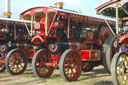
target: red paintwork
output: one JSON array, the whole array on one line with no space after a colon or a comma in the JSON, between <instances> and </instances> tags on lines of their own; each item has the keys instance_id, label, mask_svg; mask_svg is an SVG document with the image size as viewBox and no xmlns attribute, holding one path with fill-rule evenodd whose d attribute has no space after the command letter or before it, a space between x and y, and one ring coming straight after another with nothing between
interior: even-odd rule
<instances>
[{"instance_id":1,"label":"red paintwork","mask_svg":"<svg viewBox=\"0 0 128 85\"><path fill-rule=\"evenodd\" d=\"M50 54L51 58L51 62L48 62L50 63L46 65L51 65L55 68L57 68L59 63L59 58L60 60L61 53L56 54L58 55L54 55Z\"/></svg>"},{"instance_id":2,"label":"red paintwork","mask_svg":"<svg viewBox=\"0 0 128 85\"><path fill-rule=\"evenodd\" d=\"M100 56L99 58L100 54L100 50L81 50L80 54L82 58L82 60L87 61L91 61L100 60Z\"/></svg>"},{"instance_id":3,"label":"red paintwork","mask_svg":"<svg viewBox=\"0 0 128 85\"><path fill-rule=\"evenodd\" d=\"M33 58L34 54L35 54L35 50L33 49L29 49L31 50L28 50L27 54L29 58Z\"/></svg>"},{"instance_id":4,"label":"red paintwork","mask_svg":"<svg viewBox=\"0 0 128 85\"><path fill-rule=\"evenodd\" d=\"M56 60L60 59L61 54L59 52L57 55L53 55L49 53L51 57L52 60Z\"/></svg>"},{"instance_id":5,"label":"red paintwork","mask_svg":"<svg viewBox=\"0 0 128 85\"><path fill-rule=\"evenodd\" d=\"M86 60L89 61L90 59L90 54L91 56L90 50L82 50L80 53L80 54L82 58L82 60Z\"/></svg>"},{"instance_id":6,"label":"red paintwork","mask_svg":"<svg viewBox=\"0 0 128 85\"><path fill-rule=\"evenodd\" d=\"M43 38L41 36L37 35L33 37L31 41L35 43L37 42L42 43L44 43L45 42Z\"/></svg>"},{"instance_id":7,"label":"red paintwork","mask_svg":"<svg viewBox=\"0 0 128 85\"><path fill-rule=\"evenodd\" d=\"M45 28L46 30L45 26L46 20L47 19L43 18L40 20L40 29L41 27L40 31L42 35L43 34L45 33ZM48 31L51 24L52 20L53 19L49 18L48 17L47 24L48 28L47 26L48 29ZM54 24L52 24L52 28L54 28Z\"/></svg>"},{"instance_id":8,"label":"red paintwork","mask_svg":"<svg viewBox=\"0 0 128 85\"><path fill-rule=\"evenodd\" d=\"M5 60L0 60L0 63L5 63Z\"/></svg>"},{"instance_id":9,"label":"red paintwork","mask_svg":"<svg viewBox=\"0 0 128 85\"><path fill-rule=\"evenodd\" d=\"M123 36L121 38L120 37L118 42L124 44L128 43L128 32L127 34Z\"/></svg>"}]
</instances>

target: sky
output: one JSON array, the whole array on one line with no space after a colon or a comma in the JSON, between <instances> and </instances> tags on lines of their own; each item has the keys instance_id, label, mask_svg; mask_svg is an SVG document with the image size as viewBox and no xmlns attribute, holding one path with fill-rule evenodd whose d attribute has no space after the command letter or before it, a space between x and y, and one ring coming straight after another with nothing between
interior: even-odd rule
<instances>
[{"instance_id":1,"label":"sky","mask_svg":"<svg viewBox=\"0 0 128 85\"><path fill-rule=\"evenodd\" d=\"M54 3L59 1L64 2L64 9L76 10L76 12L79 8L80 9L82 10L82 14L95 17L99 17L96 13L96 12L95 8L104 3L110 0L10 0L11 2L11 9L12 17L10 18L14 19L18 19L19 18L19 14L23 12L23 11L33 7L44 6L54 6ZM0 16L3 16L4 10L4 0L0 0Z\"/></svg>"}]
</instances>

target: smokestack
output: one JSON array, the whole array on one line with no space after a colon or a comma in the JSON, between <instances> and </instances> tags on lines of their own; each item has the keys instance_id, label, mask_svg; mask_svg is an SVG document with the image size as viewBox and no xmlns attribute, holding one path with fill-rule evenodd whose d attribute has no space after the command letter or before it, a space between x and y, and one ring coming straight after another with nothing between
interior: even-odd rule
<instances>
[{"instance_id":1,"label":"smokestack","mask_svg":"<svg viewBox=\"0 0 128 85\"><path fill-rule=\"evenodd\" d=\"M56 2L55 5L57 8L63 9L64 3L62 2Z\"/></svg>"},{"instance_id":2,"label":"smokestack","mask_svg":"<svg viewBox=\"0 0 128 85\"><path fill-rule=\"evenodd\" d=\"M11 18L11 14L12 15L10 11L10 0L4 0L5 2L4 1L5 5L4 17L9 18Z\"/></svg>"}]
</instances>

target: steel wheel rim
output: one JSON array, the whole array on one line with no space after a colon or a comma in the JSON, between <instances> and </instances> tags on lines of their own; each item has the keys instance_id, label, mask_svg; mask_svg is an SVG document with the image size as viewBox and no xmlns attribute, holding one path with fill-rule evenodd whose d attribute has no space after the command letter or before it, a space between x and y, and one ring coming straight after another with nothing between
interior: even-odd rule
<instances>
[{"instance_id":1,"label":"steel wheel rim","mask_svg":"<svg viewBox=\"0 0 128 85\"><path fill-rule=\"evenodd\" d=\"M69 53L65 59L64 64L64 72L68 80L76 80L79 76L81 72L81 68L82 64L80 63L81 61L81 59L79 55L75 52L70 52L72 53Z\"/></svg>"},{"instance_id":2,"label":"steel wheel rim","mask_svg":"<svg viewBox=\"0 0 128 85\"><path fill-rule=\"evenodd\" d=\"M36 70L40 77L49 77L52 73L54 69L52 66L47 66L46 63L50 62L50 56L48 51L43 51L39 53L37 57L36 61L35 65L36 63L35 67L36 65Z\"/></svg>"},{"instance_id":3,"label":"steel wheel rim","mask_svg":"<svg viewBox=\"0 0 128 85\"><path fill-rule=\"evenodd\" d=\"M121 54L118 60L117 65L117 66L116 70L118 83L121 85L126 85L128 82L128 56L126 54L122 54L122 56Z\"/></svg>"},{"instance_id":4,"label":"steel wheel rim","mask_svg":"<svg viewBox=\"0 0 128 85\"><path fill-rule=\"evenodd\" d=\"M9 58L8 62L8 66L11 72L16 73L22 73L25 67L27 60L26 62L25 56L22 52L18 51L16 51L12 53Z\"/></svg>"}]
</instances>

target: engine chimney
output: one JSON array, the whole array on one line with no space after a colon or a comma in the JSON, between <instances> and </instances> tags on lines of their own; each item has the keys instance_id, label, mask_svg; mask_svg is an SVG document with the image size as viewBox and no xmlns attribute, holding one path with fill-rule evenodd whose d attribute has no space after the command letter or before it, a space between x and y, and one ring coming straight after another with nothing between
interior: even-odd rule
<instances>
[{"instance_id":1,"label":"engine chimney","mask_svg":"<svg viewBox=\"0 0 128 85\"><path fill-rule=\"evenodd\" d=\"M57 8L63 9L64 3L62 2L56 2L55 5Z\"/></svg>"},{"instance_id":2,"label":"engine chimney","mask_svg":"<svg viewBox=\"0 0 128 85\"><path fill-rule=\"evenodd\" d=\"M5 2L4 1L5 4L5 8L4 17L9 18L11 18L11 14L12 15L10 11L10 0L4 0Z\"/></svg>"}]
</instances>

